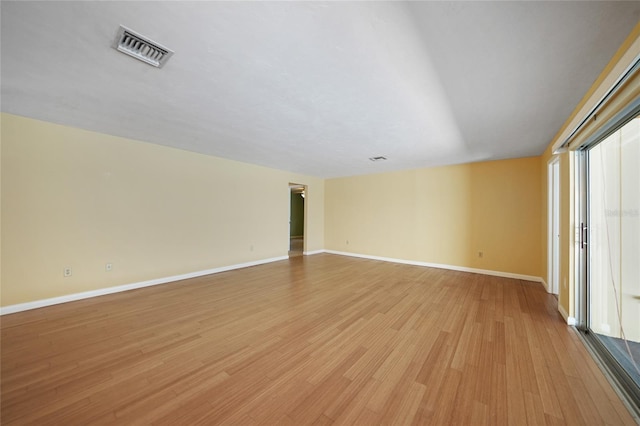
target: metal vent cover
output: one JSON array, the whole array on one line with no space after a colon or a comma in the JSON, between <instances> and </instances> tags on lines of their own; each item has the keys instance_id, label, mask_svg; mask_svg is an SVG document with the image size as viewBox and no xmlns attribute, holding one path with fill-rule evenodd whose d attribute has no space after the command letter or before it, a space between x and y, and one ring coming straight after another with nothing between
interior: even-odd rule
<instances>
[{"instance_id":1,"label":"metal vent cover","mask_svg":"<svg viewBox=\"0 0 640 426\"><path fill-rule=\"evenodd\" d=\"M162 68L167 61L172 55L173 51L121 25L113 42L112 47L119 51L158 68Z\"/></svg>"}]
</instances>

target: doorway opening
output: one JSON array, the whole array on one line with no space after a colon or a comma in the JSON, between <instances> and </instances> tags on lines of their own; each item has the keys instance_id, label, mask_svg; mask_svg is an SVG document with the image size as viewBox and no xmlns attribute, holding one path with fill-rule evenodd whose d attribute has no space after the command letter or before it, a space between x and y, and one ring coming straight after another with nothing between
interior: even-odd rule
<instances>
[{"instance_id":1,"label":"doorway opening","mask_svg":"<svg viewBox=\"0 0 640 426\"><path fill-rule=\"evenodd\" d=\"M559 160L557 157L548 162L548 259L548 291L557 296L559 292L559 279L560 275L559 270L560 228L560 191Z\"/></svg>"},{"instance_id":2,"label":"doorway opening","mask_svg":"<svg viewBox=\"0 0 640 426\"><path fill-rule=\"evenodd\" d=\"M306 220L305 208L307 193L306 185L289 183L290 201L289 234L289 249L288 253L290 257L302 256L304 253L305 242Z\"/></svg>"}]
</instances>

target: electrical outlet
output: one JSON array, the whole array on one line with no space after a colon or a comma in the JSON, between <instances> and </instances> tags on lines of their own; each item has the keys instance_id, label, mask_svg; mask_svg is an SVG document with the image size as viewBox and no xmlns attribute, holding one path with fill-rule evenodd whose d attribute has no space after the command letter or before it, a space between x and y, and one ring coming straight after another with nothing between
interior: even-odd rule
<instances>
[{"instance_id":1,"label":"electrical outlet","mask_svg":"<svg viewBox=\"0 0 640 426\"><path fill-rule=\"evenodd\" d=\"M70 267L67 267L63 268L63 275L64 277L68 277L72 276L72 268Z\"/></svg>"},{"instance_id":2,"label":"electrical outlet","mask_svg":"<svg viewBox=\"0 0 640 426\"><path fill-rule=\"evenodd\" d=\"M254 250L254 246L252 243L249 247L249 249L252 253Z\"/></svg>"},{"instance_id":3,"label":"electrical outlet","mask_svg":"<svg viewBox=\"0 0 640 426\"><path fill-rule=\"evenodd\" d=\"M478 251L478 256L479 258L483 258L483 251Z\"/></svg>"},{"instance_id":4,"label":"electrical outlet","mask_svg":"<svg viewBox=\"0 0 640 426\"><path fill-rule=\"evenodd\" d=\"M346 240L346 245L349 245L349 240Z\"/></svg>"},{"instance_id":5,"label":"electrical outlet","mask_svg":"<svg viewBox=\"0 0 640 426\"><path fill-rule=\"evenodd\" d=\"M105 267L105 271L108 272L112 271L113 267L113 264L111 263L106 263Z\"/></svg>"}]
</instances>

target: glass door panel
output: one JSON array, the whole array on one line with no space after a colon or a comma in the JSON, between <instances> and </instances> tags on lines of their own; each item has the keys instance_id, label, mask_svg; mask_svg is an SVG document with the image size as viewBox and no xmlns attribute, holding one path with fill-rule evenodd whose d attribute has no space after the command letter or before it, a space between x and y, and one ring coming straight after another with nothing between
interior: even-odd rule
<instances>
[{"instance_id":1,"label":"glass door panel","mask_svg":"<svg viewBox=\"0 0 640 426\"><path fill-rule=\"evenodd\" d=\"M640 172L640 117L636 117L624 126L588 151L588 219L589 239L587 319L588 327L636 386L640 387Z\"/></svg>"}]
</instances>

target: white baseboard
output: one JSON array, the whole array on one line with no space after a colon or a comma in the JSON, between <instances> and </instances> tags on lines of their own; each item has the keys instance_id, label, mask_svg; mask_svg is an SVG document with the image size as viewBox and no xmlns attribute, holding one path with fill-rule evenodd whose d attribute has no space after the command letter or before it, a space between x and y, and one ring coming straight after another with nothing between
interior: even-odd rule
<instances>
[{"instance_id":1,"label":"white baseboard","mask_svg":"<svg viewBox=\"0 0 640 426\"><path fill-rule=\"evenodd\" d=\"M388 262L428 267L474 273L486 275L502 277L543 283L544 286L544 281L541 277L519 274L489 270L465 267L453 265L441 264L392 258L383 257L331 250L325 250L326 253L355 257Z\"/></svg>"},{"instance_id":2,"label":"white baseboard","mask_svg":"<svg viewBox=\"0 0 640 426\"><path fill-rule=\"evenodd\" d=\"M560 304L558 304L558 310L567 323L567 325L574 326L578 323L577 322L576 318L569 316L568 314Z\"/></svg>"},{"instance_id":3,"label":"white baseboard","mask_svg":"<svg viewBox=\"0 0 640 426\"><path fill-rule=\"evenodd\" d=\"M0 307L0 316L43 307L79 300L121 292L178 281L238 269L269 263L288 259L288 256L281 256L270 258L238 264L178 275L123 285L105 288L84 292L30 302Z\"/></svg>"},{"instance_id":4,"label":"white baseboard","mask_svg":"<svg viewBox=\"0 0 640 426\"><path fill-rule=\"evenodd\" d=\"M540 278L540 282L541 282L545 289L548 293L551 293L551 290L549 286L546 281L542 278Z\"/></svg>"},{"instance_id":5,"label":"white baseboard","mask_svg":"<svg viewBox=\"0 0 640 426\"><path fill-rule=\"evenodd\" d=\"M78 293L30 302L0 307L0 316L53 305L100 296L162 284L248 267L289 259L287 255L273 258L264 259L189 273L118 286ZM304 252L304 255L311 255L325 253L403 264L482 274L486 275L517 279L542 283L546 288L546 284L542 278L528 275L449 265L384 257L322 249ZM565 314L559 305L560 312L570 325L575 325L575 319Z\"/></svg>"}]
</instances>

